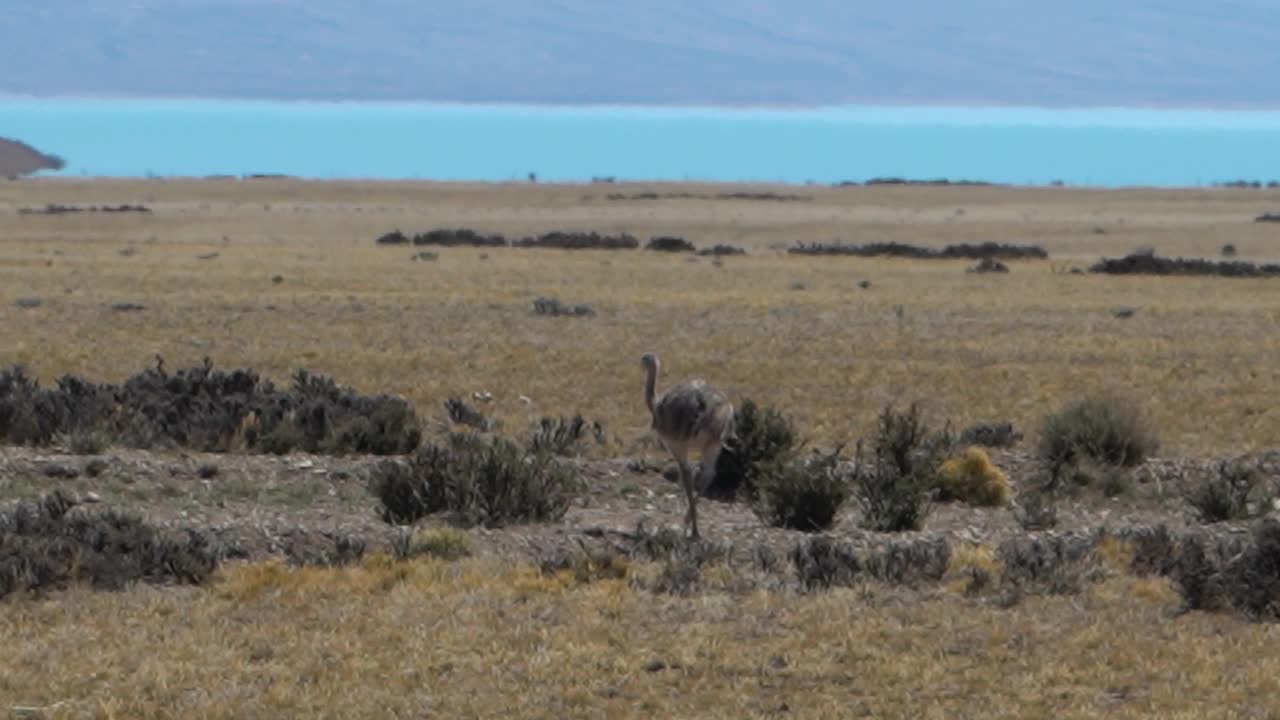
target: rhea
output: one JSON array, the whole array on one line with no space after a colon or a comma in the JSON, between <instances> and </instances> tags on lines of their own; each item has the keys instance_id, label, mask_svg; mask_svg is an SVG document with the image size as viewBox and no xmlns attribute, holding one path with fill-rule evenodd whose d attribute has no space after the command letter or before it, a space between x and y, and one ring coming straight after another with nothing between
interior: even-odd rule
<instances>
[{"instance_id":1,"label":"rhea","mask_svg":"<svg viewBox=\"0 0 1280 720\"><path fill-rule=\"evenodd\" d=\"M724 443L732 431L734 408L725 395L700 379L694 379L675 385L659 396L656 386L661 366L658 355L645 352L640 361L646 373L644 392L646 404L652 416L652 426L664 448L672 455L678 466L680 483L687 500L685 524L692 539L699 538L696 505L697 499L714 474L716 462ZM698 455L699 463L696 475L688 462L692 452Z\"/></svg>"}]
</instances>

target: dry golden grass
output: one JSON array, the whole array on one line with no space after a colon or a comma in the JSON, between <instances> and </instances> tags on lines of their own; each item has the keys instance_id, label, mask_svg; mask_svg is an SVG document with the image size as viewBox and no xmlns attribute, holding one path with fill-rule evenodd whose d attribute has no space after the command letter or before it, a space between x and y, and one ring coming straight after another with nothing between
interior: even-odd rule
<instances>
[{"instance_id":1,"label":"dry golden grass","mask_svg":"<svg viewBox=\"0 0 1280 720\"><path fill-rule=\"evenodd\" d=\"M1032 431L1044 413L1086 391L1127 394L1141 400L1170 453L1239 452L1272 443L1280 430L1280 411L1269 400L1280 387L1275 280L1166 279L1055 274L1054 268L1151 245L1165 254L1215 256L1222 243L1235 243L1243 257L1267 257L1277 229L1251 220L1280 201L1275 193L1243 191L1121 191L978 188L786 188L813 197L800 203L723 200L605 201L606 192L650 189L618 186L504 186L278 181L43 181L0 184L0 363L25 362L46 381L68 371L116 381L147 366L157 352L174 368L209 356L220 366L253 366L282 381L301 366L365 390L401 393L432 418L448 395L487 390L495 395L487 410L518 432L536 415L580 412L606 422L627 451L646 431L637 358L646 349L662 352L671 376L705 375L732 394L782 406L818 441L847 440L868 430L884 402L924 398L938 420L1009 419ZM653 253L444 249L436 262L410 262L408 247L374 247L373 238L396 227L411 232L456 224L516 236L559 228L681 234L702 245L725 241L749 247L755 255L714 264ZM971 276L962 262L803 258L771 252L793 241L859 241L892 239L931 245L984 240L1042 243L1055 260L1014 263L1010 276ZM152 215L17 216L16 207L50 204L146 203ZM590 319L531 317L529 303L540 294L595 305L600 315ZM127 301L148 305L139 313L114 313L106 305ZM40 308L17 311L12 302L25 296L44 299ZM657 191L717 192L726 188L659 186ZM1140 307L1130 320L1111 316L1113 307Z\"/></svg>"},{"instance_id":2,"label":"dry golden grass","mask_svg":"<svg viewBox=\"0 0 1280 720\"><path fill-rule=\"evenodd\" d=\"M1163 581L1116 576L1073 597L1029 598L1010 610L947 590L916 594L873 586L808 595L759 592L680 598L651 594L622 579L579 583L569 574L551 577L490 560L393 562L377 557L348 569L289 569L275 563L234 566L210 589L138 589L125 593L66 592L43 599L6 602L0 615L0 695L5 705L46 708L46 717L154 718L337 717L663 717L1092 718L1198 718L1269 717L1280 711L1280 628L1206 614L1170 615L1177 598Z\"/></svg>"}]
</instances>

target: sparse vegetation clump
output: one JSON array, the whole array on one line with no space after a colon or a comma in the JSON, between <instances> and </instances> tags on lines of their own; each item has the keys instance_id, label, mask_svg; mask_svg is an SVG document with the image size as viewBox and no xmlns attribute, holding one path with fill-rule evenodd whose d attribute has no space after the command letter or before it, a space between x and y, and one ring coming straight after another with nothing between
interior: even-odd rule
<instances>
[{"instance_id":1,"label":"sparse vegetation clump","mask_svg":"<svg viewBox=\"0 0 1280 720\"><path fill-rule=\"evenodd\" d=\"M646 250L668 252L695 252L696 248L692 243L682 237L668 236L656 236L651 238L645 247Z\"/></svg>"},{"instance_id":2,"label":"sparse vegetation clump","mask_svg":"<svg viewBox=\"0 0 1280 720\"><path fill-rule=\"evenodd\" d=\"M960 454L948 459L938 468L939 484L943 499L957 499L973 505L992 507L1005 506L1010 499L1011 489L1007 476L993 464L985 451L977 447L969 447Z\"/></svg>"},{"instance_id":3,"label":"sparse vegetation clump","mask_svg":"<svg viewBox=\"0 0 1280 720\"><path fill-rule=\"evenodd\" d=\"M826 530L832 527L837 514L849 495L848 478L840 466L838 450L828 453L816 453L809 457L766 465L756 476L755 512L762 521L771 526L811 532Z\"/></svg>"},{"instance_id":4,"label":"sparse vegetation clump","mask_svg":"<svg viewBox=\"0 0 1280 720\"><path fill-rule=\"evenodd\" d=\"M598 443L603 443L605 439L604 426L598 421L589 423L580 415L576 415L571 418L561 417L541 417L533 428L528 446L530 450L536 453L546 453L566 457L577 456L581 452L583 443L590 437Z\"/></svg>"},{"instance_id":5,"label":"sparse vegetation clump","mask_svg":"<svg viewBox=\"0 0 1280 720\"><path fill-rule=\"evenodd\" d=\"M444 402L446 414L451 423L465 426L486 432L492 426L492 422L480 411L459 397L451 397Z\"/></svg>"},{"instance_id":6,"label":"sparse vegetation clump","mask_svg":"<svg viewBox=\"0 0 1280 720\"><path fill-rule=\"evenodd\" d=\"M904 412L887 406L880 415L876 435L867 447L860 442L853 472L854 496L863 508L863 524L870 529L882 532L896 532L921 529L931 509L938 482L938 470L952 441L948 433L930 431L917 404L913 404Z\"/></svg>"},{"instance_id":7,"label":"sparse vegetation clump","mask_svg":"<svg viewBox=\"0 0 1280 720\"><path fill-rule=\"evenodd\" d=\"M1088 462L1109 466L1129 468L1140 464L1157 449L1158 442L1135 405L1117 398L1098 396L1072 402L1059 411L1046 416L1041 425L1038 453L1055 477L1068 468Z\"/></svg>"},{"instance_id":8,"label":"sparse vegetation clump","mask_svg":"<svg viewBox=\"0 0 1280 720\"><path fill-rule=\"evenodd\" d=\"M1280 276L1280 263L1257 263L1240 260L1224 260L1218 261L1199 258L1173 258L1159 257L1150 249L1141 249L1121 258L1102 258L1088 270L1093 273L1128 275L1212 276L1225 277L1271 277Z\"/></svg>"},{"instance_id":9,"label":"sparse vegetation clump","mask_svg":"<svg viewBox=\"0 0 1280 720\"><path fill-rule=\"evenodd\" d=\"M429 557L447 561L455 561L472 555L470 542L465 532L453 527L441 527L421 530L403 535L393 548L395 556L400 559L410 559L418 557Z\"/></svg>"},{"instance_id":10,"label":"sparse vegetation clump","mask_svg":"<svg viewBox=\"0 0 1280 720\"><path fill-rule=\"evenodd\" d=\"M993 258L983 258L967 270L967 272L979 274L998 273L1008 273L1009 269L1006 264Z\"/></svg>"},{"instance_id":11,"label":"sparse vegetation clump","mask_svg":"<svg viewBox=\"0 0 1280 720\"><path fill-rule=\"evenodd\" d=\"M136 516L108 510L90 512L78 509L73 498L60 492L54 492L37 500L20 503L0 512L0 598L12 593L61 588L76 582L85 582L97 588L121 589L134 582L200 584L209 578L217 565L218 557L208 537L192 530L181 534L165 534Z\"/></svg>"},{"instance_id":12,"label":"sparse vegetation clump","mask_svg":"<svg viewBox=\"0 0 1280 720\"><path fill-rule=\"evenodd\" d=\"M547 453L524 450L508 439L472 434L452 434L445 444L428 444L418 449L407 465L398 461L386 461L375 468L370 489L381 502L383 521L394 524L409 524L429 514L447 513L450 520L464 526L500 527L521 522L552 522L561 519L581 484L576 469Z\"/></svg>"},{"instance_id":13,"label":"sparse vegetation clump","mask_svg":"<svg viewBox=\"0 0 1280 720\"><path fill-rule=\"evenodd\" d=\"M411 238L398 229L388 232L378 237L375 242L379 245L406 245L411 242Z\"/></svg>"},{"instance_id":14,"label":"sparse vegetation clump","mask_svg":"<svg viewBox=\"0 0 1280 720\"><path fill-rule=\"evenodd\" d=\"M713 256L718 257L722 256L743 255L747 254L746 250L736 246L727 244L716 244L714 246L698 250L696 254L700 256Z\"/></svg>"},{"instance_id":15,"label":"sparse vegetation clump","mask_svg":"<svg viewBox=\"0 0 1280 720\"><path fill-rule=\"evenodd\" d=\"M756 495L756 478L763 468L770 464L787 458L797 449L800 441L792 420L772 406L762 407L747 398L736 411L732 435L717 460L714 478L704 492L706 496L722 500L753 499Z\"/></svg>"},{"instance_id":16,"label":"sparse vegetation clump","mask_svg":"<svg viewBox=\"0 0 1280 720\"><path fill-rule=\"evenodd\" d=\"M864 579L872 579L893 585L912 585L940 580L946 573L952 554L952 548L946 540L938 538L923 538L891 541L870 551L824 537L815 537L797 544L788 554L801 588L809 591L852 585Z\"/></svg>"},{"instance_id":17,"label":"sparse vegetation clump","mask_svg":"<svg viewBox=\"0 0 1280 720\"><path fill-rule=\"evenodd\" d=\"M42 208L28 207L19 208L18 215L47 215L52 216L79 213L144 213L148 214L152 212L147 206L123 204L116 206L71 206L51 203Z\"/></svg>"},{"instance_id":18,"label":"sparse vegetation clump","mask_svg":"<svg viewBox=\"0 0 1280 720\"><path fill-rule=\"evenodd\" d=\"M1203 523L1212 523L1249 518L1272 510L1273 488L1256 466L1242 461L1238 460L1218 462L1212 475L1185 489L1183 495Z\"/></svg>"},{"instance_id":19,"label":"sparse vegetation clump","mask_svg":"<svg viewBox=\"0 0 1280 720\"><path fill-rule=\"evenodd\" d=\"M525 237L512 243L515 247L538 248L622 250L639 248L639 240L633 236L626 233L615 235L604 235L594 232L575 232L553 231L534 237Z\"/></svg>"},{"instance_id":20,"label":"sparse vegetation clump","mask_svg":"<svg viewBox=\"0 0 1280 720\"><path fill-rule=\"evenodd\" d=\"M442 228L414 235L411 244L450 247L468 246L475 247L504 247L509 243L501 234L483 234L471 229L463 228L452 229Z\"/></svg>"},{"instance_id":21,"label":"sparse vegetation clump","mask_svg":"<svg viewBox=\"0 0 1280 720\"><path fill-rule=\"evenodd\" d=\"M1020 442L1023 438L1023 434L1015 429L1012 423L1007 422L999 423L983 422L966 427L959 434L956 441L958 445L978 446L992 448L1009 448Z\"/></svg>"},{"instance_id":22,"label":"sparse vegetation clump","mask_svg":"<svg viewBox=\"0 0 1280 720\"><path fill-rule=\"evenodd\" d=\"M565 303L553 297L537 297L532 304L532 310L535 315L555 317L588 317L593 316L597 313L591 305L584 303L573 304Z\"/></svg>"},{"instance_id":23,"label":"sparse vegetation clump","mask_svg":"<svg viewBox=\"0 0 1280 720\"><path fill-rule=\"evenodd\" d=\"M802 255L843 255L859 257L897 257L913 259L960 259L983 260L1042 259L1048 257L1048 253L1042 247L1034 245L1015 245L991 242L949 245L940 250L893 241L860 245L815 243L800 243L788 249L788 253Z\"/></svg>"}]
</instances>

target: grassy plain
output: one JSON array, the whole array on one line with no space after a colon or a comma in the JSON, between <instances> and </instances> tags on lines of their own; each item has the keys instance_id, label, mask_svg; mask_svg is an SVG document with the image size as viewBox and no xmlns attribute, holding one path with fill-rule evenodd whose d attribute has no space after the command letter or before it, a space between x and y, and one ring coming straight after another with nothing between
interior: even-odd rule
<instances>
[{"instance_id":1,"label":"grassy plain","mask_svg":"<svg viewBox=\"0 0 1280 720\"><path fill-rule=\"evenodd\" d=\"M1229 242L1247 259L1280 257L1279 227L1251 220L1280 206L1280 192L1236 190L1116 191L963 187L765 188L809 197L797 202L697 199L609 201L608 192L684 192L709 195L742 188L687 186L503 186L277 181L43 181L0 184L0 364L23 362L47 381L67 371L117 381L163 356L171 369L210 357L220 366L252 366L279 380L301 366L363 389L406 395L424 416L437 417L446 396L487 390L495 398L486 410L519 431L533 415L580 412L605 422L624 447L646 434L637 357L647 349L661 352L671 377L706 376L738 397L778 404L822 443L851 438L866 430L881 404L924 399L936 417L963 422L1008 419L1028 429L1058 404L1086 392L1125 393L1142 401L1171 453L1239 452L1267 445L1280 433L1280 410L1269 400L1279 388L1276 280L1110 277L1057 272L1148 245L1167 255L1214 256ZM396 227L411 233L440 226L464 226L516 236L556 229L683 235L700 246L726 241L753 252L722 262L647 252L443 249L435 262L411 262L408 247L375 247L373 238ZM965 274L966 262L797 257L780 253L794 242L896 240L933 246L988 240L1042 244L1051 260L1017 262L1008 276ZM17 215L16 208L46 205L143 203L153 214ZM540 294L594 305L600 314L590 319L533 317L529 303ZM13 301L33 296L44 301L39 308L17 310ZM142 312L113 312L116 302L142 302ZM1139 310L1128 320L1111 315L1123 305Z\"/></svg>"},{"instance_id":2,"label":"grassy plain","mask_svg":"<svg viewBox=\"0 0 1280 720\"><path fill-rule=\"evenodd\" d=\"M1117 191L951 187L478 186L406 183L43 180L0 184L0 365L24 362L46 382L65 372L118 381L163 356L170 369L200 362L253 367L282 382L300 366L366 391L402 393L429 419L449 395L491 392L483 409L517 433L536 415L579 412L606 423L617 455L647 448L638 356L656 349L673 376L704 375L736 397L777 404L820 444L853 439L867 430L884 402L920 399L938 420L1010 420L1031 431L1044 413L1087 392L1122 393L1138 400L1162 438L1164 454L1213 455L1273 446L1280 427L1277 280L1078 276L1064 271L1147 245L1166 255L1215 256L1229 242L1250 260L1280 258L1278 226L1251 222L1257 214L1280 209L1280 192L1239 190ZM1009 609L951 586L922 590L870 587L809 595L761 590L672 597L637 588L636 578L580 583L481 558L291 571L272 564L230 566L211 587L100 593L84 590L6 601L0 614L0 713L31 706L47 717L1000 717L1274 717L1279 712L1276 629L1217 614L1172 615L1178 599L1164 582L1116 575L1076 596L1029 598ZM410 261L417 248L374 246L374 237L394 228L412 232L459 225L516 236L558 229L681 235L701 246L730 242L752 253L721 262L648 252L440 249L436 261ZM1053 259L1012 262L1009 275L968 275L966 262L797 257L781 252L794 242L895 240L933 246L989 240L1043 245ZM680 192L708 195L745 189L805 195L797 202L722 199L607 200L608 192ZM17 208L143 203L151 214L18 215ZM529 302L543 295L594 305L590 318L533 317ZM123 301L146 306L132 313L110 309Z\"/></svg>"}]
</instances>

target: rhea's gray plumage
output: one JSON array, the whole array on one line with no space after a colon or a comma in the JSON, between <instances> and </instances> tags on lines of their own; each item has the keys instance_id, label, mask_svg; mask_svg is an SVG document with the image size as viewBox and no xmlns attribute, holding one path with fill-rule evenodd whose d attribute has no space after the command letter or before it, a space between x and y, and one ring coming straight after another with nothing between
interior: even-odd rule
<instances>
[{"instance_id":1,"label":"rhea's gray plumage","mask_svg":"<svg viewBox=\"0 0 1280 720\"><path fill-rule=\"evenodd\" d=\"M678 465L681 484L688 503L686 523L693 538L698 538L696 501L706 483L712 477L718 456L725 440L732 430L734 408L725 395L701 380L696 379L675 385L659 396L656 386L661 364L655 353L645 353L640 360L646 373L645 400L652 417L652 425L664 447L671 453ZM696 474L690 469L688 457L691 451L699 454L699 468Z\"/></svg>"}]
</instances>

